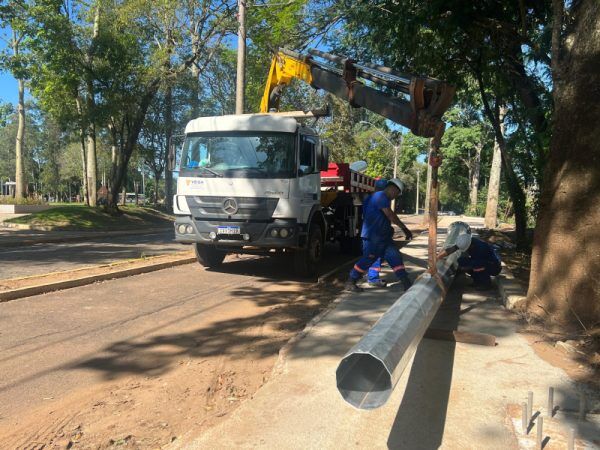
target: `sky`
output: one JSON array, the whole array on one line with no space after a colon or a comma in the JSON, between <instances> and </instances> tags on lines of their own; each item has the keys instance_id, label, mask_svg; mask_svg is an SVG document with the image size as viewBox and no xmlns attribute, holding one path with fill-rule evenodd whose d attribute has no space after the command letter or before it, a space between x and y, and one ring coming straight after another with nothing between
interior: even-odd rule
<instances>
[{"instance_id":1,"label":"sky","mask_svg":"<svg viewBox=\"0 0 600 450\"><path fill-rule=\"evenodd\" d=\"M9 102L15 104L17 101L17 82L11 74L4 72L0 72L0 102Z\"/></svg>"}]
</instances>

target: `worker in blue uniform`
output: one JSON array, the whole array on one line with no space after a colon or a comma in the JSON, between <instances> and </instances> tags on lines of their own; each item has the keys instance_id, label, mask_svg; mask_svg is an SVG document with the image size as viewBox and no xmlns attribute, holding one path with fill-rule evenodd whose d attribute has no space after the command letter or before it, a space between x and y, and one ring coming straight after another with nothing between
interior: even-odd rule
<instances>
[{"instance_id":1,"label":"worker in blue uniform","mask_svg":"<svg viewBox=\"0 0 600 450\"><path fill-rule=\"evenodd\" d=\"M405 289L411 288L412 283L406 271L401 253L393 241L393 224L401 228L407 240L412 240L412 233L391 209L391 200L399 197L404 189L404 185L401 180L396 178L389 180L384 190L374 193L363 208L363 224L361 232L361 236L363 243L363 255L350 271L349 278L346 284L346 290L353 291L363 291L357 283L378 258L383 258L388 262Z\"/></svg>"},{"instance_id":2,"label":"worker in blue uniform","mask_svg":"<svg viewBox=\"0 0 600 450\"><path fill-rule=\"evenodd\" d=\"M473 286L478 289L486 290L492 288L491 277L499 274L501 270L501 259L493 246L473 236L469 233L458 235L455 245L443 250L438 255L439 260L459 250L463 253L458 259L459 269L460 270L470 275L473 280Z\"/></svg>"},{"instance_id":3,"label":"worker in blue uniform","mask_svg":"<svg viewBox=\"0 0 600 450\"><path fill-rule=\"evenodd\" d=\"M377 258L371 267L370 266L367 275L367 280L370 286L377 287L384 287L388 284L379 277L381 270L381 258ZM387 186L388 182L385 178L381 178L375 182L375 192L383 191ZM363 202L363 211L372 196L370 194Z\"/></svg>"},{"instance_id":4,"label":"worker in blue uniform","mask_svg":"<svg viewBox=\"0 0 600 450\"><path fill-rule=\"evenodd\" d=\"M367 279L370 286L377 287L384 287L388 284L383 280L380 277L382 258L377 258L368 270ZM387 187L388 181L387 179L378 179L375 183L375 192L383 191ZM372 196L368 196L363 202L363 211L366 206L368 202Z\"/></svg>"}]
</instances>

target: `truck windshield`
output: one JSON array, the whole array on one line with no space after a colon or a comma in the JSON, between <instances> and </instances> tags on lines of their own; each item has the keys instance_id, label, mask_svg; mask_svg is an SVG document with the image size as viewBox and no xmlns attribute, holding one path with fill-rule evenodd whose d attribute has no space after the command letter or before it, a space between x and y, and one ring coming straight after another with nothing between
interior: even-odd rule
<instances>
[{"instance_id":1,"label":"truck windshield","mask_svg":"<svg viewBox=\"0 0 600 450\"><path fill-rule=\"evenodd\" d=\"M187 136L184 145L181 162L181 175L186 176L206 177L247 178L289 178L294 176L295 160L295 135L290 133L238 132L234 134L228 133L193 134Z\"/></svg>"}]
</instances>

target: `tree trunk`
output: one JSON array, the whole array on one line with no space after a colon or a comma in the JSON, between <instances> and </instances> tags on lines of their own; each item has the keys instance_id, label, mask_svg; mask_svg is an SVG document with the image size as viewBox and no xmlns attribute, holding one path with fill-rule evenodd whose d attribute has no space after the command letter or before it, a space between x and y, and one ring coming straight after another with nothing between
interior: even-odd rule
<instances>
[{"instance_id":1,"label":"tree trunk","mask_svg":"<svg viewBox=\"0 0 600 450\"><path fill-rule=\"evenodd\" d=\"M432 173L432 168L430 164L426 161L427 166L426 187L426 194L424 204L424 208L423 225L427 225L429 222L430 200L431 189Z\"/></svg>"},{"instance_id":2,"label":"tree trunk","mask_svg":"<svg viewBox=\"0 0 600 450\"><path fill-rule=\"evenodd\" d=\"M596 0L583 0L571 7L572 26L559 49L553 49L552 55L560 55L560 64L553 64L560 72L553 94L554 99L553 132L549 156L540 199L539 215L535 231L528 296L528 307L530 312L543 318L546 322L554 321L559 323L574 322L587 326L600 323L600 234L597 229L600 218L600 150L597 127L600 117L600 99L598 61L600 50L600 3Z\"/></svg>"},{"instance_id":3,"label":"tree trunk","mask_svg":"<svg viewBox=\"0 0 600 450\"><path fill-rule=\"evenodd\" d=\"M80 123L79 128L79 134L81 151L82 165L82 186L84 199L84 203L88 206L90 206L89 199L88 187L87 178L87 161L85 139L85 132L83 112L82 101L76 89L74 95L75 100Z\"/></svg>"},{"instance_id":4,"label":"tree trunk","mask_svg":"<svg viewBox=\"0 0 600 450\"><path fill-rule=\"evenodd\" d=\"M167 147L165 151L165 156L168 160L169 150L169 146L171 142L173 134L173 116L172 109L173 103L172 88L170 84L166 86L165 99L165 119L166 123L165 132L165 144ZM167 163L165 163L165 205L168 211L172 211L173 189L173 172L169 168Z\"/></svg>"},{"instance_id":5,"label":"tree trunk","mask_svg":"<svg viewBox=\"0 0 600 450\"><path fill-rule=\"evenodd\" d=\"M190 93L191 97L191 119L199 118L200 112L200 84L199 86L200 69L196 61L190 68L192 79L192 88ZM197 27L192 27L190 31L191 36L192 50L194 54L198 54L200 50L200 38Z\"/></svg>"},{"instance_id":6,"label":"tree trunk","mask_svg":"<svg viewBox=\"0 0 600 450\"><path fill-rule=\"evenodd\" d=\"M155 96L160 84L160 79L155 79L147 88L146 92L141 99L134 117L129 117L123 122L128 124L127 128L123 127L120 131L120 142L113 147L117 152L113 156L111 167L109 192L106 210L113 214L118 213L118 199L119 193L124 181L128 164L137 143L140 132L148 109L152 100ZM113 135L117 136L116 129Z\"/></svg>"},{"instance_id":7,"label":"tree trunk","mask_svg":"<svg viewBox=\"0 0 600 450\"><path fill-rule=\"evenodd\" d=\"M517 247L521 249L526 249L530 246L527 237L527 215L525 195L517 176L512 165L512 159L506 147L504 136L499 121L499 105L497 101L495 111L492 110L487 97L481 72L475 71L474 74L478 82L481 97L486 115L492 126L500 151L503 171L514 209L516 241Z\"/></svg>"},{"instance_id":8,"label":"tree trunk","mask_svg":"<svg viewBox=\"0 0 600 450\"><path fill-rule=\"evenodd\" d=\"M480 178L481 154L483 146L480 142L475 149L475 153L474 158L472 164L471 183L470 198L470 205L473 212L476 212L477 208L478 194L478 190Z\"/></svg>"},{"instance_id":9,"label":"tree trunk","mask_svg":"<svg viewBox=\"0 0 600 450\"><path fill-rule=\"evenodd\" d=\"M95 92L91 72L89 69L86 78L86 86L87 90L86 97L86 102L88 118L87 143L87 176L88 188L89 206L97 206L97 162L96 145L95 112ZM93 63L93 56L95 44L99 33L100 5L98 4L95 10L92 39L91 43L86 56L86 62L90 70Z\"/></svg>"},{"instance_id":10,"label":"tree trunk","mask_svg":"<svg viewBox=\"0 0 600 450\"><path fill-rule=\"evenodd\" d=\"M95 125L93 124L89 124L86 140L87 140L87 174L88 196L89 206L95 207L97 204L97 168L96 145L96 140Z\"/></svg>"},{"instance_id":11,"label":"tree trunk","mask_svg":"<svg viewBox=\"0 0 600 450\"><path fill-rule=\"evenodd\" d=\"M15 194L16 198L24 198L26 190L26 180L24 166L25 153L24 145L25 125L24 80L18 78L18 124L15 147L15 177L16 185Z\"/></svg>"},{"instance_id":12,"label":"tree trunk","mask_svg":"<svg viewBox=\"0 0 600 450\"><path fill-rule=\"evenodd\" d=\"M161 176L161 172L159 171L154 171L155 181L154 201L154 207L158 206L159 198L159 187Z\"/></svg>"},{"instance_id":13,"label":"tree trunk","mask_svg":"<svg viewBox=\"0 0 600 450\"><path fill-rule=\"evenodd\" d=\"M23 78L17 79L18 85L18 125L15 146L15 196L17 199L25 197L26 187L26 181L24 165L25 155L24 139L25 135L25 105L24 100L25 84ZM13 29L12 34L12 48L15 59L19 57L20 53L20 44L21 38L17 36L17 32Z\"/></svg>"},{"instance_id":14,"label":"tree trunk","mask_svg":"<svg viewBox=\"0 0 600 450\"><path fill-rule=\"evenodd\" d=\"M499 142L495 138L494 143L493 155L488 185L487 200L485 216L485 228L492 229L497 226L497 218L500 186L501 164L501 155ZM498 120L503 137L505 128L504 119L506 112L506 106L500 106Z\"/></svg>"}]
</instances>

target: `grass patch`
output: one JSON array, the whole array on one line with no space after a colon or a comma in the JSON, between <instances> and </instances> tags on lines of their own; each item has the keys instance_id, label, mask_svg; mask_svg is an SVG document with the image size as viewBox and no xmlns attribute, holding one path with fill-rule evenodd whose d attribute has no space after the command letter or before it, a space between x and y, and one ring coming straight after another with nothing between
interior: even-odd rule
<instances>
[{"instance_id":1,"label":"grass patch","mask_svg":"<svg viewBox=\"0 0 600 450\"><path fill-rule=\"evenodd\" d=\"M40 199L27 197L23 198L16 198L16 197L0 195L0 205L42 205L47 204Z\"/></svg>"},{"instance_id":2,"label":"grass patch","mask_svg":"<svg viewBox=\"0 0 600 450\"><path fill-rule=\"evenodd\" d=\"M82 205L65 205L56 207L43 211L11 219L7 222L18 224L26 224L36 227L53 227L63 230L121 230L147 228L168 227L172 225L173 217L150 207L130 206L120 207L121 215L113 216L105 212L102 207L93 208Z\"/></svg>"}]
</instances>

